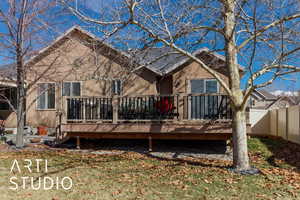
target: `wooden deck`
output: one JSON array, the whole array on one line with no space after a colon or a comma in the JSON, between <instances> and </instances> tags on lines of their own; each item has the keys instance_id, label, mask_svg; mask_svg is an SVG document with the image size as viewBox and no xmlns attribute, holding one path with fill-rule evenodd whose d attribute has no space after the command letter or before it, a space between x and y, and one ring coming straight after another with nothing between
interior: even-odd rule
<instances>
[{"instance_id":1,"label":"wooden deck","mask_svg":"<svg viewBox=\"0 0 300 200\"><path fill-rule=\"evenodd\" d=\"M149 139L149 147L153 139L195 140L227 140L231 138L232 134L232 116L227 95L214 95L203 94L205 95L185 96L172 95L168 96L123 97L103 98L88 97L82 98L68 98L64 114L60 123L57 138L61 141L73 137L77 138L78 145L80 142L80 138L127 139ZM250 132L250 126L248 126L248 132Z\"/></svg>"},{"instance_id":2,"label":"wooden deck","mask_svg":"<svg viewBox=\"0 0 300 200\"><path fill-rule=\"evenodd\" d=\"M116 124L110 123L69 123L61 125L61 132L64 136L73 137L94 138L127 139L148 139L150 135L154 139L175 139L198 140L226 140L230 138L232 134L231 121L226 122L222 122L214 123L207 122L189 123L152 123L148 122L142 123L120 123ZM248 129L250 132L250 125Z\"/></svg>"}]
</instances>

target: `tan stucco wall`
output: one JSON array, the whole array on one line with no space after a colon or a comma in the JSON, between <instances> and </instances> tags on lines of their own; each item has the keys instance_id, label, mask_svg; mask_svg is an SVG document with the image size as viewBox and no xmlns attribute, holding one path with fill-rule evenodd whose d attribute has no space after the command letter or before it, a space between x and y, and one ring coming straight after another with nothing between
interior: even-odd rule
<instances>
[{"instance_id":1,"label":"tan stucco wall","mask_svg":"<svg viewBox=\"0 0 300 200\"><path fill-rule=\"evenodd\" d=\"M188 93L188 81L192 79L208 79L214 77L208 73L198 64L193 62L181 67L164 80L159 83L156 75L152 72L146 69L131 73L123 66L114 62L115 58L108 58L99 53L94 51L86 45L86 41L82 40L82 36L74 33L73 35L51 51L51 53L45 55L28 69L26 73L27 84L32 86L27 93L27 124L35 127L41 125L45 125L49 127L55 127L57 118L56 115L57 110L63 110L65 102L61 95L61 89L63 81L81 81L81 96L111 96L111 91L109 79L123 79L123 95L129 95L133 96L142 95L158 94L159 90L163 94L176 93ZM56 83L56 107L52 110L37 110L37 83L52 82ZM9 116L8 127L16 127L15 117ZM228 78L223 74L218 74L228 83ZM103 80L91 80L91 77L97 77ZM222 88L220 92L225 92ZM78 58L80 61L78 65Z\"/></svg>"},{"instance_id":2,"label":"tan stucco wall","mask_svg":"<svg viewBox=\"0 0 300 200\"><path fill-rule=\"evenodd\" d=\"M81 96L111 96L111 88L110 79L120 79L124 80L123 85L123 95L136 95L157 94L156 82L156 78L152 72L144 70L140 70L138 75L134 73L129 73L128 69L114 62L108 58L98 54L97 59L98 65L95 64L94 51L83 43L77 35L72 35L72 39L67 40L56 49L36 63L28 69L26 78L29 86L30 84L34 85L27 91L27 124L35 127L41 125L45 125L49 127L56 127L56 111L64 107L61 93L62 81L81 81ZM56 82L56 108L52 110L37 110L37 104L36 99L38 95L37 90L37 83L41 83L44 82ZM16 127L16 121L14 116L10 116L7 121L7 127ZM79 58L84 58L81 62L80 66L76 67L74 61ZM91 78L93 75L97 80ZM38 81L35 81L40 77ZM100 79L105 79L106 81Z\"/></svg>"},{"instance_id":3,"label":"tan stucco wall","mask_svg":"<svg viewBox=\"0 0 300 200\"><path fill-rule=\"evenodd\" d=\"M210 79L215 78L210 74L197 63L195 62L193 62L189 64L188 65L178 69L173 75L173 92L176 93L189 93L189 80L194 79ZM218 73L220 77L228 83L228 77L223 74L219 73ZM220 91L221 93L224 92L224 89L220 87Z\"/></svg>"}]
</instances>

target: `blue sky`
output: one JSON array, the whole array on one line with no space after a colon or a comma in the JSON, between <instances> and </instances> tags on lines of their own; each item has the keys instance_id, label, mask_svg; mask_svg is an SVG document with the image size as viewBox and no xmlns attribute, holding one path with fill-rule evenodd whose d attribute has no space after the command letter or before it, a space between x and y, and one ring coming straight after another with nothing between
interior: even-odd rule
<instances>
[{"instance_id":1,"label":"blue sky","mask_svg":"<svg viewBox=\"0 0 300 200\"><path fill-rule=\"evenodd\" d=\"M107 6L116 4L117 1L113 0L104 1L90 0L79 0L79 7L86 13L93 17L96 17L99 11ZM288 80L284 80L280 79L276 81L271 85L267 87L270 90L280 90L291 91L300 90L300 73L288 76ZM65 31L73 25L79 25L97 35L101 36L97 31L88 24L80 22L76 17L66 15L62 17L68 22L55 27L56 32L56 36ZM239 62L241 65L248 66L247 59L244 59L240 54L239 58ZM259 68L263 63L258 61L253 62L254 68ZM6 31L6 28L0 22L0 33ZM262 57L266 57L271 56L271 52L263 52ZM264 81L270 78L270 74L265 75L267 76L262 77L260 81ZM0 57L0 64L11 62ZM197 47L204 47L202 46L210 47L209 44L203 43ZM245 77L242 81L242 88L245 84ZM116 46L112 40L108 40L111 42ZM295 81L290 81L291 78ZM220 42L219 44L221 47L222 45ZM136 42L135 40L130 42ZM298 64L297 60L295 64Z\"/></svg>"}]
</instances>

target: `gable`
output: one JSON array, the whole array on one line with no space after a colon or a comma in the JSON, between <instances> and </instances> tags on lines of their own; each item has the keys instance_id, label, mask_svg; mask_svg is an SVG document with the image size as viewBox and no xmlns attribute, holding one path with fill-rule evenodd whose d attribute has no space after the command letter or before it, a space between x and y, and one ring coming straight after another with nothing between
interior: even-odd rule
<instances>
[{"instance_id":1,"label":"gable","mask_svg":"<svg viewBox=\"0 0 300 200\"><path fill-rule=\"evenodd\" d=\"M25 63L28 65L32 65L36 63L42 59L46 56L50 54L57 49L68 40L79 41L86 46L98 52L102 55L108 58L112 59L117 63L121 65L126 65L126 66L130 64L129 56L122 52L105 43L92 34L84 30L77 26L74 26L67 31L62 35L59 37L48 46L38 52L36 56L33 56L30 60Z\"/></svg>"}]
</instances>

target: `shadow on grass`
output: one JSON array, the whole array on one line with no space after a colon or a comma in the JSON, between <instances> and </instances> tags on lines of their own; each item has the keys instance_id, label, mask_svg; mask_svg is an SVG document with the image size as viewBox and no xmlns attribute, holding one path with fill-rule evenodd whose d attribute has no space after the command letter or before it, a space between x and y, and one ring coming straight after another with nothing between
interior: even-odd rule
<instances>
[{"instance_id":1,"label":"shadow on grass","mask_svg":"<svg viewBox=\"0 0 300 200\"><path fill-rule=\"evenodd\" d=\"M228 169L232 167L232 166L227 165L223 163L220 162L222 161L215 161L209 160L203 161L205 160L195 161L178 158L169 158L157 156L149 153L148 153L144 155L148 156L147 157L156 159L162 161L174 161L177 163L172 166L178 166L188 164L188 165L204 167L211 167L223 169Z\"/></svg>"},{"instance_id":2,"label":"shadow on grass","mask_svg":"<svg viewBox=\"0 0 300 200\"><path fill-rule=\"evenodd\" d=\"M279 161L284 161L284 163L296 168L297 171L300 171L300 145L286 141L282 139L281 139L260 138L259 137L259 141L264 144L267 148L272 154L272 155L267 157L266 160L271 166L276 167L281 167L282 165Z\"/></svg>"},{"instance_id":3,"label":"shadow on grass","mask_svg":"<svg viewBox=\"0 0 300 200\"><path fill-rule=\"evenodd\" d=\"M153 140L153 150L157 152L168 152L180 154L181 153L193 153L198 154L196 153L207 154L226 154L226 141L206 141L184 140ZM93 139L81 139L81 150L88 150L92 149L93 151L100 150L113 150L130 151L139 153L143 153L148 152L148 140L136 139L103 139L99 140ZM75 140L70 140L69 143L70 146L75 147Z\"/></svg>"},{"instance_id":4,"label":"shadow on grass","mask_svg":"<svg viewBox=\"0 0 300 200\"><path fill-rule=\"evenodd\" d=\"M82 139L81 144L81 150L86 151L104 151L119 150L124 151L125 154L129 152L134 152L139 154L144 155L149 158L155 159L161 161L173 161L177 163L174 165L181 165L186 164L195 166L208 167L213 167L225 169L232 167L228 165L229 161L222 161L211 157L209 158L197 157L196 154L210 155L217 154L221 155L225 155L226 151L226 142L222 141L193 141L185 140L181 141L175 140L154 140L153 142L154 152L161 154L163 156L154 155L148 152L148 140L113 140L107 139L103 140L87 139ZM74 146L75 140L69 140L69 146ZM180 155L185 155L187 154L190 159L180 158L179 159ZM165 155L171 153L171 158Z\"/></svg>"}]
</instances>

